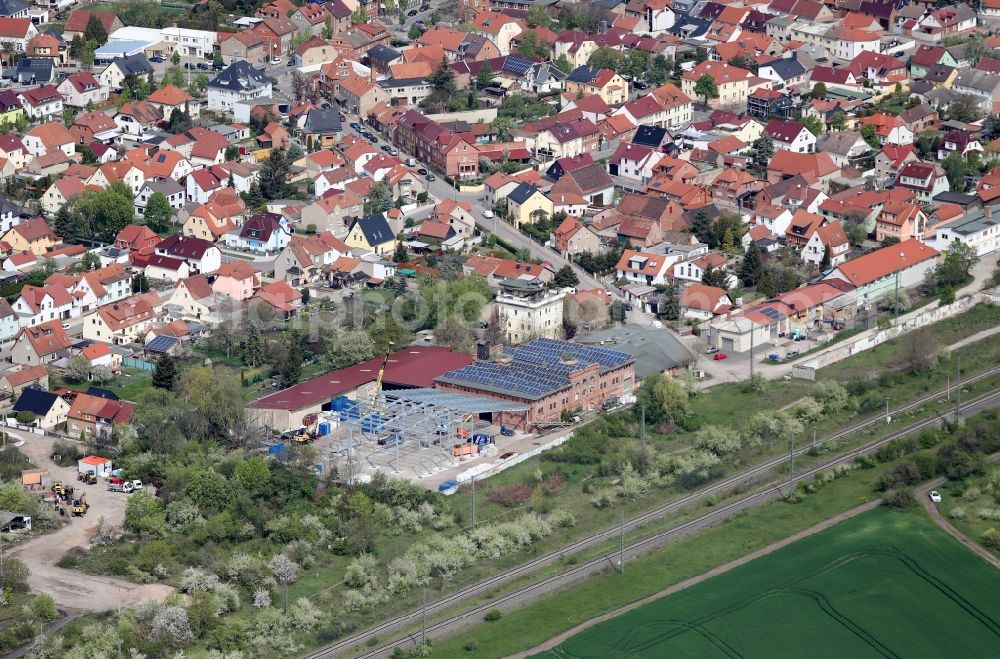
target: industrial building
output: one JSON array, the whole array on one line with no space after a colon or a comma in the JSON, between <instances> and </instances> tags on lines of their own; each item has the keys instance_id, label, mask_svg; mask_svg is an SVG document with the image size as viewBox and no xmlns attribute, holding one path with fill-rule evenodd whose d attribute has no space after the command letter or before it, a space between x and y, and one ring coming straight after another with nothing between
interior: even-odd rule
<instances>
[{"instance_id":1,"label":"industrial building","mask_svg":"<svg viewBox=\"0 0 1000 659\"><path fill-rule=\"evenodd\" d=\"M303 416L330 410L331 400L343 395L354 400L370 398L384 357L376 357L353 366L333 371L258 399L248 406L251 417L259 424L281 431L300 428ZM390 354L382 384L382 390L410 389L433 386L434 378L450 370L462 368L472 363L472 356L454 351L450 348L435 346L409 346Z\"/></svg>"},{"instance_id":2,"label":"industrial building","mask_svg":"<svg viewBox=\"0 0 1000 659\"><path fill-rule=\"evenodd\" d=\"M608 400L632 394L635 386L635 360L630 354L620 351L551 339L537 339L516 347L508 348L490 361L480 361L445 373L435 379L435 387L440 390L490 397L498 400L524 404L528 407L527 412L500 413L492 421L523 430L531 428L544 427L561 422L563 411L573 412L598 409Z\"/></svg>"}]
</instances>

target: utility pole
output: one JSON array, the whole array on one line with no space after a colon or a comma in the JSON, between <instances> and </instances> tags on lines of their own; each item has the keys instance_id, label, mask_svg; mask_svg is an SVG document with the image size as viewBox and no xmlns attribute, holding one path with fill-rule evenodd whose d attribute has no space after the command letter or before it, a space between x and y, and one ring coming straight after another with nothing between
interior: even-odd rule
<instances>
[{"instance_id":1,"label":"utility pole","mask_svg":"<svg viewBox=\"0 0 1000 659\"><path fill-rule=\"evenodd\" d=\"M947 375L946 399L946 400L950 401L950 371Z\"/></svg>"},{"instance_id":2,"label":"utility pole","mask_svg":"<svg viewBox=\"0 0 1000 659\"><path fill-rule=\"evenodd\" d=\"M477 521L476 517L476 492L475 487L476 479L474 475L471 480L472 490L472 528L475 530Z\"/></svg>"},{"instance_id":3,"label":"utility pole","mask_svg":"<svg viewBox=\"0 0 1000 659\"><path fill-rule=\"evenodd\" d=\"M793 479L794 473L794 435L790 435L789 464L789 495L794 491Z\"/></svg>"},{"instance_id":4,"label":"utility pole","mask_svg":"<svg viewBox=\"0 0 1000 659\"><path fill-rule=\"evenodd\" d=\"M750 345L750 361L749 359L750 376L752 379L754 372L754 332L755 328L753 323L751 320Z\"/></svg>"},{"instance_id":5,"label":"utility pole","mask_svg":"<svg viewBox=\"0 0 1000 659\"><path fill-rule=\"evenodd\" d=\"M895 282L894 317L898 322L899 308L900 303L899 296L899 270L895 274Z\"/></svg>"},{"instance_id":6,"label":"utility pole","mask_svg":"<svg viewBox=\"0 0 1000 659\"><path fill-rule=\"evenodd\" d=\"M620 541L619 564L619 570L620 574L624 574L624 512L623 508L620 512Z\"/></svg>"},{"instance_id":7,"label":"utility pole","mask_svg":"<svg viewBox=\"0 0 1000 659\"><path fill-rule=\"evenodd\" d=\"M889 397L886 397L886 411L885 416L887 426L891 421L889 403Z\"/></svg>"}]
</instances>

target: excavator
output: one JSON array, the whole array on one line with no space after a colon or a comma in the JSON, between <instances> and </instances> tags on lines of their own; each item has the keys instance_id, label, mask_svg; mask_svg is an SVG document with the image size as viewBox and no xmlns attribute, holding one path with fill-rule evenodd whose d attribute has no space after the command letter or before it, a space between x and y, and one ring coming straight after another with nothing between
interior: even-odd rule
<instances>
[{"instance_id":1,"label":"excavator","mask_svg":"<svg viewBox=\"0 0 1000 659\"><path fill-rule=\"evenodd\" d=\"M311 413L304 416L302 420L303 427L291 438L291 441L297 444L307 444L312 442L319 436L318 427L319 415L315 413Z\"/></svg>"},{"instance_id":2,"label":"excavator","mask_svg":"<svg viewBox=\"0 0 1000 659\"><path fill-rule=\"evenodd\" d=\"M373 413L377 412L378 406L378 397L381 392L382 383L387 365L394 342L389 342L384 358L379 370L372 394L371 407L371 412Z\"/></svg>"}]
</instances>

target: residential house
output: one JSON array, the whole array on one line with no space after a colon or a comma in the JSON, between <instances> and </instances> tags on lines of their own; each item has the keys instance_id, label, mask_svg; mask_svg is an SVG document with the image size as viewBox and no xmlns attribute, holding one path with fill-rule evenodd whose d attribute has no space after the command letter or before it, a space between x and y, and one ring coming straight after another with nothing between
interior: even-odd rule
<instances>
[{"instance_id":1,"label":"residential house","mask_svg":"<svg viewBox=\"0 0 1000 659\"><path fill-rule=\"evenodd\" d=\"M314 108L307 113L303 129L303 133L306 143L318 148L329 148L338 143L343 133L338 111L332 108Z\"/></svg>"},{"instance_id":2,"label":"residential house","mask_svg":"<svg viewBox=\"0 0 1000 659\"><path fill-rule=\"evenodd\" d=\"M874 125L879 140L882 144L899 145L913 144L913 132L899 117L880 113L858 119L859 126Z\"/></svg>"},{"instance_id":3,"label":"residential house","mask_svg":"<svg viewBox=\"0 0 1000 659\"><path fill-rule=\"evenodd\" d=\"M12 227L0 237L0 241L7 243L12 251L29 251L37 256L42 256L51 249L59 242L59 238L44 220L40 218L31 218Z\"/></svg>"},{"instance_id":4,"label":"residential house","mask_svg":"<svg viewBox=\"0 0 1000 659\"><path fill-rule=\"evenodd\" d=\"M248 262L241 260L235 260L221 266L212 285L213 292L230 297L238 301L248 300L260 286L260 278Z\"/></svg>"},{"instance_id":5,"label":"residential house","mask_svg":"<svg viewBox=\"0 0 1000 659\"><path fill-rule=\"evenodd\" d=\"M69 128L69 132L74 141L82 145L86 145L93 149L93 144L115 139L119 136L118 126L113 118L103 111L87 111L77 115ZM58 126L64 125L59 121Z\"/></svg>"},{"instance_id":6,"label":"residential house","mask_svg":"<svg viewBox=\"0 0 1000 659\"><path fill-rule=\"evenodd\" d=\"M859 130L832 132L823 143L819 149L831 156L837 166L842 167L852 166L860 158L871 153L872 149L862 137Z\"/></svg>"},{"instance_id":7,"label":"residential house","mask_svg":"<svg viewBox=\"0 0 1000 659\"><path fill-rule=\"evenodd\" d=\"M0 17L0 47L9 48L11 52L20 53L26 52L28 43L38 34L38 30L30 18L20 18Z\"/></svg>"},{"instance_id":8,"label":"residential house","mask_svg":"<svg viewBox=\"0 0 1000 659\"><path fill-rule=\"evenodd\" d=\"M390 228L383 213L376 213L367 216L355 219L348 228L348 232L345 242L348 246L372 252L378 255L390 255L395 248L397 238Z\"/></svg>"},{"instance_id":9,"label":"residential house","mask_svg":"<svg viewBox=\"0 0 1000 659\"><path fill-rule=\"evenodd\" d=\"M121 106L114 118L115 123L123 133L138 138L142 138L155 129L163 119L162 115L158 107L147 101L131 101Z\"/></svg>"},{"instance_id":10,"label":"residential house","mask_svg":"<svg viewBox=\"0 0 1000 659\"><path fill-rule=\"evenodd\" d=\"M550 218L554 212L552 201L534 185L522 182L507 195L507 215L512 224L516 227L520 227L523 223L534 223Z\"/></svg>"},{"instance_id":11,"label":"residential house","mask_svg":"<svg viewBox=\"0 0 1000 659\"><path fill-rule=\"evenodd\" d=\"M828 266L835 267L846 261L850 248L850 244L844 231L843 227L839 221L822 224L814 231L800 251L800 257L803 261L821 267L829 254Z\"/></svg>"},{"instance_id":12,"label":"residential house","mask_svg":"<svg viewBox=\"0 0 1000 659\"><path fill-rule=\"evenodd\" d=\"M887 246L841 264L823 278L825 280L839 279L853 288L852 292L860 307L869 308L897 290L901 290L923 283L926 273L936 265L940 253L935 249L916 240L908 240Z\"/></svg>"},{"instance_id":13,"label":"residential house","mask_svg":"<svg viewBox=\"0 0 1000 659\"><path fill-rule=\"evenodd\" d=\"M101 84L113 89L120 90L125 79L130 75L136 76L140 80L144 78L151 82L155 73L152 65L145 56L140 54L116 59L111 62L101 73L98 77Z\"/></svg>"},{"instance_id":14,"label":"residential house","mask_svg":"<svg viewBox=\"0 0 1000 659\"><path fill-rule=\"evenodd\" d=\"M272 61L289 52L292 41L298 30L298 26L285 16L277 18L266 18L261 22L253 26L250 30L259 36L265 43L270 57ZM237 59L235 64L240 63Z\"/></svg>"},{"instance_id":15,"label":"residential house","mask_svg":"<svg viewBox=\"0 0 1000 659\"><path fill-rule=\"evenodd\" d=\"M172 84L167 84L151 93L145 100L159 110L164 120L169 122L174 111L183 110L187 112L191 119L197 119L200 115L200 105L192 95Z\"/></svg>"},{"instance_id":16,"label":"residential house","mask_svg":"<svg viewBox=\"0 0 1000 659\"><path fill-rule=\"evenodd\" d=\"M156 253L164 256L168 256L180 259L188 263L195 272L205 274L211 274L217 271L221 264L221 250L212 242L199 238L174 234L161 241L156 247Z\"/></svg>"},{"instance_id":17,"label":"residential house","mask_svg":"<svg viewBox=\"0 0 1000 659\"><path fill-rule=\"evenodd\" d=\"M100 307L83 318L83 338L118 345L142 341L146 331L157 323L157 313L152 299L159 299L156 293L138 295Z\"/></svg>"},{"instance_id":18,"label":"residential house","mask_svg":"<svg viewBox=\"0 0 1000 659\"><path fill-rule=\"evenodd\" d=\"M33 366L22 366L15 369L6 371L0 378L0 392L12 397L17 396L26 388L33 388L47 390L49 386L49 376L48 369L40 364ZM4 341L11 339L19 330L15 322L13 335L6 337ZM5 314L4 319L10 316Z\"/></svg>"},{"instance_id":19,"label":"residential house","mask_svg":"<svg viewBox=\"0 0 1000 659\"><path fill-rule=\"evenodd\" d=\"M68 76L58 85L57 89L63 96L65 105L77 108L83 108L89 105L99 105L107 101L110 95L110 88L100 83L91 73L84 71L78 71Z\"/></svg>"},{"instance_id":20,"label":"residential house","mask_svg":"<svg viewBox=\"0 0 1000 659\"><path fill-rule=\"evenodd\" d=\"M929 204L934 197L942 192L950 191L950 185L946 173L942 167L936 164L913 161L903 165L896 178L896 185L910 190L917 194L919 200Z\"/></svg>"},{"instance_id":21,"label":"residential house","mask_svg":"<svg viewBox=\"0 0 1000 659\"><path fill-rule=\"evenodd\" d=\"M42 120L53 117L61 116L64 104L62 96L56 88L51 85L44 85L37 88L21 91L19 97L29 119Z\"/></svg>"},{"instance_id":22,"label":"residential house","mask_svg":"<svg viewBox=\"0 0 1000 659\"><path fill-rule=\"evenodd\" d=\"M68 156L72 156L76 153L74 137L62 122L47 122L34 127L24 135L23 142L29 153L36 157L55 152L61 151Z\"/></svg>"},{"instance_id":23,"label":"residential house","mask_svg":"<svg viewBox=\"0 0 1000 659\"><path fill-rule=\"evenodd\" d=\"M63 38L68 42L77 37L84 38L87 25L92 17L99 21L107 34L111 33L125 26L114 12L88 11L74 9L68 15L63 31Z\"/></svg>"},{"instance_id":24,"label":"residential house","mask_svg":"<svg viewBox=\"0 0 1000 659\"><path fill-rule=\"evenodd\" d=\"M928 224L928 218L922 209L917 204L901 202L903 203L888 203L884 205L877 217L876 228L876 240L882 242L889 238L894 238L899 240L922 239Z\"/></svg>"},{"instance_id":25,"label":"residential house","mask_svg":"<svg viewBox=\"0 0 1000 659\"><path fill-rule=\"evenodd\" d=\"M16 336L10 355L13 363L28 365L49 364L63 357L68 356L70 348L74 342L62 327L60 320L54 320L32 327L26 327L20 330Z\"/></svg>"},{"instance_id":26,"label":"residential house","mask_svg":"<svg viewBox=\"0 0 1000 659\"><path fill-rule=\"evenodd\" d=\"M173 212L179 211L184 205L184 188L175 180L170 178L155 180L145 180L134 200L134 205L136 217L140 218L144 217L146 205L153 194L159 192L165 196Z\"/></svg>"},{"instance_id":27,"label":"residential house","mask_svg":"<svg viewBox=\"0 0 1000 659\"><path fill-rule=\"evenodd\" d=\"M130 224L121 230L117 235L114 242L115 248L132 252L144 252L151 251L160 241L159 236L151 229L147 226L142 225ZM151 183L147 183L147 188Z\"/></svg>"},{"instance_id":28,"label":"residential house","mask_svg":"<svg viewBox=\"0 0 1000 659\"><path fill-rule=\"evenodd\" d=\"M700 321L709 320L718 315L724 314L733 307L733 302L724 289L699 283L692 283L685 287L681 292L678 299L679 310L682 317Z\"/></svg>"},{"instance_id":29,"label":"residential house","mask_svg":"<svg viewBox=\"0 0 1000 659\"><path fill-rule=\"evenodd\" d=\"M114 426L128 424L131 420L134 410L134 403L83 393L78 393L74 399L67 416L66 431L73 436L96 437L108 438L112 436Z\"/></svg>"},{"instance_id":30,"label":"residential house","mask_svg":"<svg viewBox=\"0 0 1000 659\"><path fill-rule=\"evenodd\" d=\"M541 159L555 159L579 155L596 149L599 141L599 131L597 125L587 119L580 118L574 121L556 122L540 131L535 138L535 155Z\"/></svg>"},{"instance_id":31,"label":"residential house","mask_svg":"<svg viewBox=\"0 0 1000 659\"><path fill-rule=\"evenodd\" d=\"M567 92L574 93L594 94L598 96L609 105L618 105L625 102L628 96L628 85L621 76L612 70L604 69L599 69L584 65L576 68L569 74L564 83Z\"/></svg>"},{"instance_id":32,"label":"residential house","mask_svg":"<svg viewBox=\"0 0 1000 659\"><path fill-rule=\"evenodd\" d=\"M262 213L251 216L238 230L232 231L226 235L226 245L231 248L257 252L270 253L280 251L288 244L292 232L288 225L287 219L275 213Z\"/></svg>"},{"instance_id":33,"label":"residential house","mask_svg":"<svg viewBox=\"0 0 1000 659\"><path fill-rule=\"evenodd\" d=\"M13 412L18 413L26 412L34 415L35 420L31 425L46 430L53 430L65 424L70 410L70 405L57 394L35 388L25 388L21 392L13 406Z\"/></svg>"},{"instance_id":34,"label":"residential house","mask_svg":"<svg viewBox=\"0 0 1000 659\"><path fill-rule=\"evenodd\" d=\"M692 99L698 96L694 91L698 80L704 75L711 77L715 83L718 93L718 97L708 101L709 106L713 108L720 108L733 106L746 107L747 97L758 87L762 86L770 88L771 82L755 76L750 71L721 62L707 60L702 62L681 76L682 92Z\"/></svg>"},{"instance_id":35,"label":"residential house","mask_svg":"<svg viewBox=\"0 0 1000 659\"><path fill-rule=\"evenodd\" d=\"M1000 77L994 73L976 69L962 68L952 83L951 90L957 94L967 94L975 97L979 104L980 109L985 113L995 113L1000 111Z\"/></svg>"},{"instance_id":36,"label":"residential house","mask_svg":"<svg viewBox=\"0 0 1000 659\"><path fill-rule=\"evenodd\" d=\"M42 286L27 285L22 288L11 308L19 315L21 326L35 326L53 320L65 319L71 316L74 305L74 299L62 286L46 284Z\"/></svg>"},{"instance_id":37,"label":"residential house","mask_svg":"<svg viewBox=\"0 0 1000 659\"><path fill-rule=\"evenodd\" d=\"M552 235L553 245L565 256L571 256L586 252L595 253L599 252L602 246L601 237L591 225L585 224L575 217L569 216L556 228Z\"/></svg>"},{"instance_id":38,"label":"residential house","mask_svg":"<svg viewBox=\"0 0 1000 659\"><path fill-rule=\"evenodd\" d=\"M56 179L43 195L40 201L40 205L46 216L51 217L55 215L68 201L81 195L85 192L85 184L79 177L62 177Z\"/></svg>"},{"instance_id":39,"label":"residential house","mask_svg":"<svg viewBox=\"0 0 1000 659\"><path fill-rule=\"evenodd\" d=\"M633 283L643 284L649 286L666 285L669 270L672 265L680 260L680 256L658 254L633 250L625 249L616 266L616 278L625 279Z\"/></svg>"},{"instance_id":40,"label":"residential house","mask_svg":"<svg viewBox=\"0 0 1000 659\"><path fill-rule=\"evenodd\" d=\"M767 124L764 131L773 141L778 149L800 153L808 153L815 150L816 136L802 125L796 122L777 119L771 119Z\"/></svg>"},{"instance_id":41,"label":"residential house","mask_svg":"<svg viewBox=\"0 0 1000 659\"><path fill-rule=\"evenodd\" d=\"M262 69L258 69L244 61L236 61L220 72L208 85L207 90L208 108L215 110L232 111L237 102L271 96L272 92L271 80Z\"/></svg>"}]
</instances>

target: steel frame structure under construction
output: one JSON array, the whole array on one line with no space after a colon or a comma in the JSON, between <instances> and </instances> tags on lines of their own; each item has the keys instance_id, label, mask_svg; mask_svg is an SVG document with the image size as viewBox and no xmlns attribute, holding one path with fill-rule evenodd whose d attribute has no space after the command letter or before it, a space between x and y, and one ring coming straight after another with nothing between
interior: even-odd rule
<instances>
[{"instance_id":1,"label":"steel frame structure under construction","mask_svg":"<svg viewBox=\"0 0 1000 659\"><path fill-rule=\"evenodd\" d=\"M480 413L513 412L528 411L527 405L484 397L429 389L381 391L374 399L351 401L352 406L348 410L320 413L320 420L338 424L337 437L330 446L330 458L335 462L345 461L347 482L353 481L365 463L373 469L389 467L398 475L404 466L412 469L418 478L430 475L436 471L457 465L461 461L452 453L455 444L464 444L474 437Z\"/></svg>"}]
</instances>

